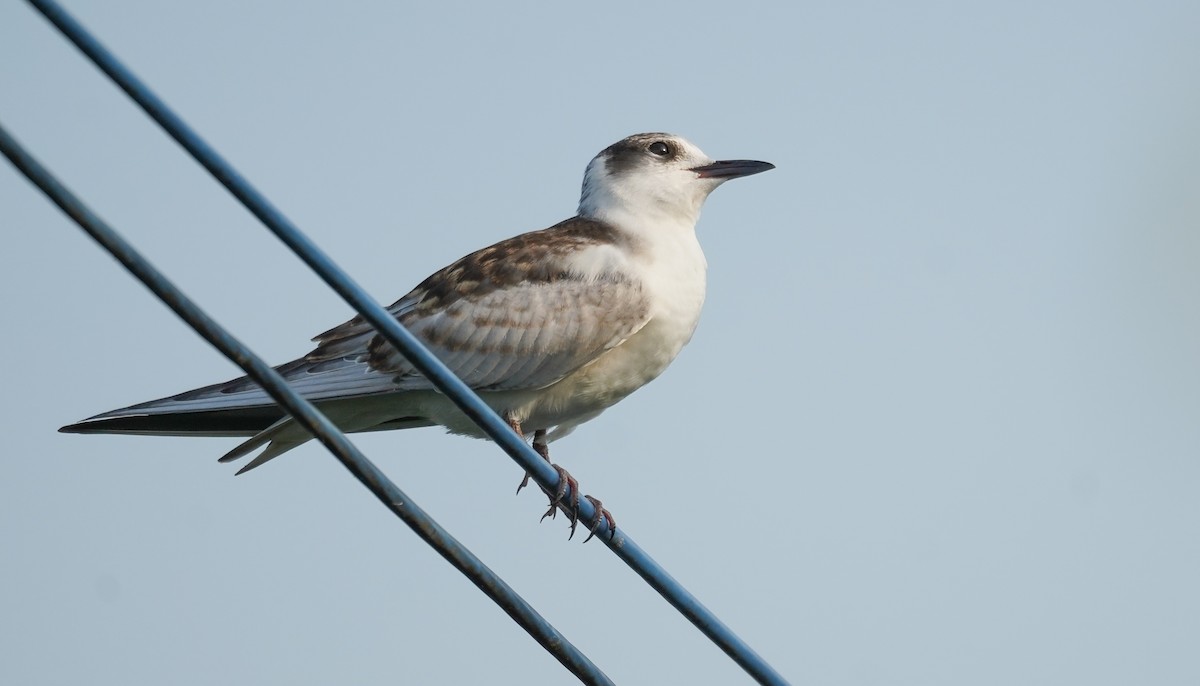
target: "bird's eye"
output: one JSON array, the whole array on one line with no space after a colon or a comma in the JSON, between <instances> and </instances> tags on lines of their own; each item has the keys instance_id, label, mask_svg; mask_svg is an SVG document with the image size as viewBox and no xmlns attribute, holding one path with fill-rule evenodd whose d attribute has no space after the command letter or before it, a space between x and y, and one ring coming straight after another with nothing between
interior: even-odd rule
<instances>
[{"instance_id":1,"label":"bird's eye","mask_svg":"<svg viewBox=\"0 0 1200 686\"><path fill-rule=\"evenodd\" d=\"M649 152L657 156L664 157L670 154L670 147L664 142L658 141L651 144L648 148Z\"/></svg>"}]
</instances>

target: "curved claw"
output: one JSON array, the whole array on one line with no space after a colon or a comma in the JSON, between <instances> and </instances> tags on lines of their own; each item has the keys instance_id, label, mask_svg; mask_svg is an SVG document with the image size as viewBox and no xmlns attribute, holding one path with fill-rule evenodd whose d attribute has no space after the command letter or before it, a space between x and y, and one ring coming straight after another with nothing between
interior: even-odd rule
<instances>
[{"instance_id":1,"label":"curved claw","mask_svg":"<svg viewBox=\"0 0 1200 686\"><path fill-rule=\"evenodd\" d=\"M608 527L609 541L615 537L615 519L608 510L604 508L600 500L589 495L583 496L592 504L595 509L595 518L590 528L589 535L583 542L586 543L594 537L600 526L601 519L605 520Z\"/></svg>"},{"instance_id":2,"label":"curved claw","mask_svg":"<svg viewBox=\"0 0 1200 686\"><path fill-rule=\"evenodd\" d=\"M555 519L561 503L570 517L571 523L571 531L569 538L574 535L578 519L577 513L579 497L579 490L578 481L563 468L552 463L559 476L556 492L550 496L550 504L548 509L541 519L543 520L548 516ZM571 496L571 502L568 506L564 501L569 492Z\"/></svg>"}]
</instances>

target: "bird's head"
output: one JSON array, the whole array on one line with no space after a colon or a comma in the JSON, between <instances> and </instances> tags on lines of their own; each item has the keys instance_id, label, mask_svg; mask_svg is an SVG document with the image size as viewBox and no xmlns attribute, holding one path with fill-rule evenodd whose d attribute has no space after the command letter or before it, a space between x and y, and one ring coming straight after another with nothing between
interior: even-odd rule
<instances>
[{"instance_id":1,"label":"bird's head","mask_svg":"<svg viewBox=\"0 0 1200 686\"><path fill-rule=\"evenodd\" d=\"M715 161L689 141L679 136L663 133L644 133L630 136L601 151L589 164L585 172L579 210L579 215L596 219L667 218L694 226L704 201L715 188L728 180L773 169L770 163L748 160Z\"/></svg>"}]
</instances>

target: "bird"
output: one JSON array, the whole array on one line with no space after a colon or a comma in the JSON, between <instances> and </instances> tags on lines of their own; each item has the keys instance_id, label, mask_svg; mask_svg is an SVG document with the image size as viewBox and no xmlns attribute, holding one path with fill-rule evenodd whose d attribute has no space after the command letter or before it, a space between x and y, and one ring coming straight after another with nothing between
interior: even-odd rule
<instances>
[{"instance_id":1,"label":"bird","mask_svg":"<svg viewBox=\"0 0 1200 686\"><path fill-rule=\"evenodd\" d=\"M693 337L705 298L707 262L694 231L704 202L724 182L774 169L774 164L753 160L714 160L685 138L667 133L641 133L624 138L601 151L586 165L577 214L548 228L518 235L474 252L432 274L387 309L490 406L549 463L549 446L660 375ZM346 433L442 426L450 433L482 438L487 436L359 315L312 338L317 346L304 357L275 367L285 380ZM236 473L252 470L313 438L251 380L244 377L98 414L60 429L64 433L247 437L219 460L226 463L262 450ZM579 504L579 484L564 469L551 463L561 476L547 515L555 514L570 490L572 514ZM603 514L613 531L616 522L598 500L584 495L597 507L593 535Z\"/></svg>"}]
</instances>

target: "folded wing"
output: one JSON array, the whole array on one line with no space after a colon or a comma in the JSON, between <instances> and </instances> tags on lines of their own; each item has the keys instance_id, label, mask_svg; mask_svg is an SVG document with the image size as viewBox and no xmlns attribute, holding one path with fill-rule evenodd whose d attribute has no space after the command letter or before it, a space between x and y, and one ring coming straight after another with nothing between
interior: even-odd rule
<instances>
[{"instance_id":1,"label":"folded wing","mask_svg":"<svg viewBox=\"0 0 1200 686\"><path fill-rule=\"evenodd\" d=\"M433 275L388 310L473 389L484 391L536 389L548 386L592 361L639 330L649 319L649 306L640 284L604 271L584 275L563 267L564 258L588 246L576 238L547 255L546 242L530 241L527 233L473 254ZM367 323L358 317L315 338L318 347L304 358L276 367L290 385L309 400L318 402L431 389L429 382ZM108 412L63 428L62 432L233 435L247 435L262 430L284 416L265 392L247 377ZM504 259L504 265L536 265L534 272L497 271L496 262ZM541 254L524 254L529 245Z\"/></svg>"}]
</instances>

